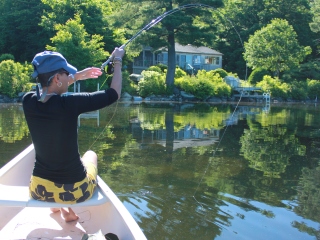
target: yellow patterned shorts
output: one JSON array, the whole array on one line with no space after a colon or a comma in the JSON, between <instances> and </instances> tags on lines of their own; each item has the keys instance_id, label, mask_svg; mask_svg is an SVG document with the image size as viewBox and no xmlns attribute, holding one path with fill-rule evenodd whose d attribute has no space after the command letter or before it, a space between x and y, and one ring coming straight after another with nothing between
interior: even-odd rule
<instances>
[{"instance_id":1,"label":"yellow patterned shorts","mask_svg":"<svg viewBox=\"0 0 320 240\"><path fill-rule=\"evenodd\" d=\"M59 184L36 176L32 176L30 181L29 190L30 197L36 200L48 202L52 202L61 203L71 204L83 202L91 198L97 184L96 180L97 178L97 169L95 165L89 162L90 163L86 163L87 177L84 179L82 181L70 184Z\"/></svg>"}]
</instances>

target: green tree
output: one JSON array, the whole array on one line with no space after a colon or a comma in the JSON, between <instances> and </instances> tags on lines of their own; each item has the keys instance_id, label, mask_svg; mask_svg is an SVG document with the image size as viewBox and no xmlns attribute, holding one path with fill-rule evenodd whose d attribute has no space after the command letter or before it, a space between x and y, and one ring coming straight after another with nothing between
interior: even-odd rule
<instances>
[{"instance_id":1,"label":"green tree","mask_svg":"<svg viewBox=\"0 0 320 240\"><path fill-rule=\"evenodd\" d=\"M245 44L245 50L244 57L250 67L254 68L261 67L273 71L275 76L279 76L279 73L298 66L301 61L303 61L306 56L311 53L311 47L304 47L300 46L297 40L297 35L293 29L286 20L280 19L274 19L265 27L255 32L255 34L250 36L249 40Z\"/></svg>"},{"instance_id":2,"label":"green tree","mask_svg":"<svg viewBox=\"0 0 320 240\"><path fill-rule=\"evenodd\" d=\"M0 63L0 93L4 94L10 97L17 97L19 92L23 92L31 90L31 86L32 84L30 83L31 77L31 73L30 71L32 68L30 64L24 64L24 65L17 62L17 63L12 60L5 60Z\"/></svg>"},{"instance_id":3,"label":"green tree","mask_svg":"<svg viewBox=\"0 0 320 240\"><path fill-rule=\"evenodd\" d=\"M80 15L75 15L74 19L69 20L63 25L58 23L55 27L57 31L56 35L51 39L53 46L47 45L47 49L49 50L61 52L70 62L79 68L84 68L90 65L95 65L101 62L101 60L105 58L107 53L102 48L104 44L100 35L89 35L86 31L85 26L81 22Z\"/></svg>"},{"instance_id":4,"label":"green tree","mask_svg":"<svg viewBox=\"0 0 320 240\"><path fill-rule=\"evenodd\" d=\"M98 0L75 0L71 1L67 0L58 1L50 0L41 0L47 6L43 14L41 24L52 37L55 33L55 24L64 24L70 19L77 15L81 18L81 21L87 31L89 35L93 35L97 34L103 37L103 42L108 44L105 44L105 50L111 52L114 48L114 47L119 45L121 40L121 35L118 31L114 30L110 27L109 20L108 16L112 13L113 9L112 5L115 4L110 1Z\"/></svg>"},{"instance_id":5,"label":"green tree","mask_svg":"<svg viewBox=\"0 0 320 240\"><path fill-rule=\"evenodd\" d=\"M248 79L248 81L249 83L254 85L259 82L262 81L264 76L266 75L270 75L270 72L269 71L259 67L257 68L255 68L250 75Z\"/></svg>"},{"instance_id":6,"label":"green tree","mask_svg":"<svg viewBox=\"0 0 320 240\"><path fill-rule=\"evenodd\" d=\"M59 24L55 26L57 31L56 35L51 39L53 46L47 45L48 50L56 51L61 53L65 56L68 61L79 69L85 68L89 66L98 66L105 59L107 54L103 48L102 36L98 35L94 35L90 36L86 31L82 23L79 15L75 15L75 18L67 21L65 25ZM86 90L89 91L95 90L96 86L96 80L89 80L85 82ZM94 86L90 86L93 84L94 82Z\"/></svg>"},{"instance_id":7,"label":"green tree","mask_svg":"<svg viewBox=\"0 0 320 240\"><path fill-rule=\"evenodd\" d=\"M317 33L320 32L320 0L314 0L310 2L311 10L311 12L313 16L312 22L310 23L310 27L312 31Z\"/></svg>"},{"instance_id":8,"label":"green tree","mask_svg":"<svg viewBox=\"0 0 320 240\"><path fill-rule=\"evenodd\" d=\"M224 7L218 12L214 12L214 17L217 28L217 39L215 43L215 49L217 49L224 54L223 59L223 68L228 72L237 72L239 76L246 79L247 77L246 63L243 58L243 54L244 50L243 46L243 42L248 39L249 35L252 34L263 26L263 23L258 13L263 10L263 0L249 1L244 1L224 0Z\"/></svg>"},{"instance_id":9,"label":"green tree","mask_svg":"<svg viewBox=\"0 0 320 240\"><path fill-rule=\"evenodd\" d=\"M307 81L308 89L308 94L309 98L313 100L318 98L319 96L320 98L320 81L318 80L309 80Z\"/></svg>"},{"instance_id":10,"label":"green tree","mask_svg":"<svg viewBox=\"0 0 320 240\"><path fill-rule=\"evenodd\" d=\"M246 63L242 56L243 50L242 42L248 41L250 35L252 35L258 30L270 23L271 19L279 18L287 20L297 34L297 38L300 45L306 46L310 46L315 50L314 35L308 25L311 20L311 14L309 4L310 0L283 0L279 1L269 0L250 0L246 1L224 0L224 6L220 11L222 14L215 12L215 23L217 26L217 39L214 48L217 49L224 54L223 59L223 68L229 72L237 72L241 78L247 78ZM316 55L312 55L313 59Z\"/></svg>"},{"instance_id":11,"label":"green tree","mask_svg":"<svg viewBox=\"0 0 320 240\"><path fill-rule=\"evenodd\" d=\"M297 39L300 45L305 46L311 46L314 50L316 45L315 46L314 38L315 34L310 30L309 25L312 19L312 15L310 9L310 0L284 0L280 1L268 0L263 0L264 4L264 8L259 14L260 18L264 20L264 25L274 19L278 18L287 20L297 34Z\"/></svg>"},{"instance_id":12,"label":"green tree","mask_svg":"<svg viewBox=\"0 0 320 240\"><path fill-rule=\"evenodd\" d=\"M161 47L166 47L168 50L168 68L166 78L166 83L168 87L173 86L176 66L175 49L175 42L179 42L181 44L189 44L200 45L212 43L214 37L213 33L215 26L210 11L200 8L193 8L173 14L165 18L158 24L151 28L147 33L142 35L139 39L139 44L135 41L136 44L140 46L147 45L157 49ZM177 7L190 3L189 1L181 0L176 0L164 1L160 0L154 1L143 1L131 0L129 1L123 1L122 6L117 13L117 17L114 24L118 27L122 27L126 29L128 33L127 37L130 38L139 30L158 16ZM207 0L200 3L202 3L217 7L222 5L222 0Z\"/></svg>"},{"instance_id":13,"label":"green tree","mask_svg":"<svg viewBox=\"0 0 320 240\"><path fill-rule=\"evenodd\" d=\"M16 61L31 61L35 54L36 53L42 51L49 40L49 36L39 24L41 21L41 16L43 11L46 7L41 0L2 0L0 3L0 54L9 53L14 55Z\"/></svg>"},{"instance_id":14,"label":"green tree","mask_svg":"<svg viewBox=\"0 0 320 240\"><path fill-rule=\"evenodd\" d=\"M311 31L316 32L314 33L319 33L320 31L320 0L314 0L310 2L311 10L312 16L313 14L312 22L310 22L310 27ZM320 39L318 35L316 41L318 45L320 41ZM318 47L319 49L319 44ZM319 51L318 52L319 54Z\"/></svg>"}]
</instances>

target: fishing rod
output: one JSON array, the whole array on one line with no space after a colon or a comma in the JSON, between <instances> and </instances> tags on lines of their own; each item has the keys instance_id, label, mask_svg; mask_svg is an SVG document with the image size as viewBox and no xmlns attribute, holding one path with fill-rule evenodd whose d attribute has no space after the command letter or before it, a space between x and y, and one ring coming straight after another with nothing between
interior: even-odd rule
<instances>
[{"instance_id":1,"label":"fishing rod","mask_svg":"<svg viewBox=\"0 0 320 240\"><path fill-rule=\"evenodd\" d=\"M177 12L185 9L196 8L205 8L212 9L219 12L215 7L209 5L198 3L194 4L186 4L168 11L159 16L152 20L127 41L127 42L118 48L122 49L126 49L125 48L127 45L138 37L143 33L147 31L160 22L166 17ZM110 64L113 60L114 56L112 55L101 65L101 69L103 72L106 66L110 66ZM225 17L229 22L235 30L238 35L239 39L243 47L243 43L239 33L238 32L235 28L231 21L227 18Z\"/></svg>"},{"instance_id":2,"label":"fishing rod","mask_svg":"<svg viewBox=\"0 0 320 240\"><path fill-rule=\"evenodd\" d=\"M140 30L126 42L126 43L119 47L121 49L125 49L125 48L128 44L134 40L144 32L146 32L147 31L160 22L166 17L176 12L180 11L184 9L200 7L212 8L215 9L214 7L208 5L202 4L186 4L188 5L183 5L174 9L168 11L159 16L152 20ZM113 59L114 58L112 54L107 60L107 61L102 64L101 66L101 70L103 70Z\"/></svg>"},{"instance_id":3,"label":"fishing rod","mask_svg":"<svg viewBox=\"0 0 320 240\"><path fill-rule=\"evenodd\" d=\"M168 11L159 16L152 20L134 35L129 39L126 43L119 47L121 49L125 49L126 46L133 41L143 33L147 31L160 22L166 17L177 12L185 9L196 8L204 8L211 9L218 12L222 14L226 20L230 23L233 28L238 36L239 39L243 49L244 45L241 37L239 33L233 24L232 21L225 16L218 10L214 7L209 5L198 3L194 4L191 4L183 5L174 9ZM200 180L196 189L192 197L197 203L203 207L201 203L197 200L196 196L195 196L200 186L204 179L204 177L207 172L210 165L210 161L206 167L203 175ZM101 66L101 70L104 71L106 66L108 66L108 73L112 73L112 70L110 72L109 67L112 69L112 63L114 57L112 54ZM213 158L214 157L226 132L228 128L228 124L225 129L213 154ZM232 116L234 115L242 98L243 92L242 92L239 100L233 112ZM246 66L246 70L245 79L247 79L247 63ZM100 133L99 138L101 134L104 130ZM112 117L113 118L114 114Z\"/></svg>"},{"instance_id":4,"label":"fishing rod","mask_svg":"<svg viewBox=\"0 0 320 240\"><path fill-rule=\"evenodd\" d=\"M239 33L235 27L230 19L229 19L222 13L214 7L212 6L200 3L197 3L193 4L189 4L183 5L163 13L154 19L153 19L128 40L126 43L119 47L121 49L125 49L126 46L133 41L143 33L147 31L160 22L166 17L179 11L192 8L204 8L211 9L218 12L222 14L227 21L228 21L235 31L238 36L240 42L242 46L243 47L244 47L242 39ZM111 55L101 66L101 70L104 71L108 74L112 74L113 70L112 62L114 58L114 57L111 53ZM245 79L247 79L247 64L246 67L246 72ZM106 65L107 67L108 65L107 70L106 72L105 70ZM100 88L101 89L104 84L105 83L103 83Z\"/></svg>"},{"instance_id":5,"label":"fishing rod","mask_svg":"<svg viewBox=\"0 0 320 240\"><path fill-rule=\"evenodd\" d=\"M194 4L189 4L183 5L168 11L160 15L151 21L141 29L126 42L126 43L119 47L121 49L125 49L126 46L138 37L143 33L147 31L160 22L166 17L177 12L185 9L196 8L207 8L212 9L218 11L217 9L212 6L204 4L198 3ZM112 74L113 70L112 62L115 56L111 55L101 66L101 71L103 71L107 73L108 74ZM104 128L98 137L95 141L94 141L90 147L91 148L100 137L100 136L104 130ZM240 40L242 44L241 38L238 32L236 31L240 39ZM114 118L115 112L114 113L109 122ZM100 90L104 84L107 80L107 78L104 83L101 85ZM233 27L235 29L231 21L229 19L229 21ZM107 67L107 71L105 71L106 66Z\"/></svg>"}]
</instances>

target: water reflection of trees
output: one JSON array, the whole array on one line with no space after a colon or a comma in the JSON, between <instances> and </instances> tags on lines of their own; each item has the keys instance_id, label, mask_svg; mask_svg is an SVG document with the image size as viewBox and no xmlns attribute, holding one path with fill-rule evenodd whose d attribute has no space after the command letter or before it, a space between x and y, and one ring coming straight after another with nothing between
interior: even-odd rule
<instances>
[{"instance_id":1,"label":"water reflection of trees","mask_svg":"<svg viewBox=\"0 0 320 240\"><path fill-rule=\"evenodd\" d=\"M303 167L302 171L297 188L297 206L293 209L296 213L306 219L310 219L316 222L320 222L320 163L319 159L320 149L320 142L316 141L312 141L311 144L313 147L310 153L314 156L312 158L318 162L317 166L311 168L309 167ZM320 228L316 229L308 226L303 222L293 221L292 226L298 229L302 232L305 232L311 235L316 236L317 239L320 239Z\"/></svg>"},{"instance_id":2,"label":"water reflection of trees","mask_svg":"<svg viewBox=\"0 0 320 240\"><path fill-rule=\"evenodd\" d=\"M285 172L286 168L289 163L290 158L295 155L303 156L305 155L306 147L300 144L299 140L294 135L289 133L286 128L272 125L261 129L244 130L244 135L240 139L241 147L241 151L244 157L250 162L249 167L263 172L265 176L277 178L280 178L280 174Z\"/></svg>"},{"instance_id":3,"label":"water reflection of trees","mask_svg":"<svg viewBox=\"0 0 320 240\"><path fill-rule=\"evenodd\" d=\"M304 217L315 221L320 222L320 160L319 162L319 166L313 169L307 168L306 167L302 169L302 174L299 181L297 192L298 201L299 205L295 208L295 212Z\"/></svg>"},{"instance_id":4,"label":"water reflection of trees","mask_svg":"<svg viewBox=\"0 0 320 240\"><path fill-rule=\"evenodd\" d=\"M12 107L7 107L1 108L0 115L0 140L6 143L13 143L16 141L21 140L26 136L30 133L29 132L28 127L23 114L22 109L16 106L10 106Z\"/></svg>"},{"instance_id":5,"label":"water reflection of trees","mask_svg":"<svg viewBox=\"0 0 320 240\"><path fill-rule=\"evenodd\" d=\"M161 239L162 232L168 232L170 236L179 236L186 239L192 237L200 236L204 233L213 238L221 233L221 228L230 226L231 220L234 216L220 211L226 202L233 204L247 211L254 211L268 218L276 218L276 213L258 207L252 204L252 200L284 208L294 208L282 200L286 199L293 200L296 196L296 187L297 183L306 153L306 149L299 138L297 132L301 133L292 119L293 112L279 111L272 115L272 110L269 116L257 113L249 119L244 118L237 122L237 125L229 126L215 156L212 155L217 143L193 147L189 146L181 148L172 148L172 136L177 134L183 127L192 126L204 130L211 127L223 128L225 120L230 116L231 108L220 109L214 106L201 109L193 108L183 109L171 106L151 108L141 105L119 110L115 119L92 148L99 153L99 175L119 194L122 201L129 203L139 209L136 215L143 229L148 229ZM93 142L100 133L104 124L109 122L111 112L101 114L102 121L100 131L94 125L83 141ZM165 133L164 144L157 144L152 137L157 131ZM310 210L296 208L297 213L309 219L313 208L310 205ZM308 229L301 223L292 223L293 227ZM313 187L310 191L306 188L305 194L309 194L317 188ZM139 135L135 134L134 124L139 130ZM284 127L285 122L290 121L290 126ZM192 211L192 218L185 218ZM148 210L144 210L143 204L147 205ZM191 197L195 195L197 202ZM316 208L320 205L314 202ZM244 214L238 218L245 218ZM188 227L189 232L184 231Z\"/></svg>"}]
</instances>

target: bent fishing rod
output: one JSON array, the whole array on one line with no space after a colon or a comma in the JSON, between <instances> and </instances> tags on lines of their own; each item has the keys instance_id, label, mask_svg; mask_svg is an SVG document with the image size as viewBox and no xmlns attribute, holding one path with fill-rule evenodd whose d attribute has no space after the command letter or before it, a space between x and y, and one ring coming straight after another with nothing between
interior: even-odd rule
<instances>
[{"instance_id":1,"label":"bent fishing rod","mask_svg":"<svg viewBox=\"0 0 320 240\"><path fill-rule=\"evenodd\" d=\"M244 47L242 39L239 33L233 24L232 21L225 16L218 10L214 7L209 5L198 3L196 4L191 4L183 5L174 9L168 11L159 16L152 20L127 41L127 42L118 48L123 49L127 46L127 45L138 37L143 33L147 31L160 22L166 17L177 12L185 9L196 8L204 8L211 9L218 12L222 14L226 20L230 23L233 28L238 36L242 47ZM209 161L206 167L205 171L199 182L197 187L192 197L199 204L203 207L201 203L199 202L195 196L199 188L210 165ZM101 70L104 71L106 66L111 66L114 58L114 57L111 53L111 55L101 66ZM228 128L228 124L221 138L213 154L214 157L217 151ZM232 116L234 115L242 98L242 92L241 95L237 105L233 112ZM245 79L247 79L247 64L246 67L246 74ZM96 140L98 139L104 130L107 126L106 126L100 134ZM115 111L112 117L109 122L111 121L115 113ZM91 145L92 146L93 146L95 142Z\"/></svg>"},{"instance_id":2,"label":"bent fishing rod","mask_svg":"<svg viewBox=\"0 0 320 240\"><path fill-rule=\"evenodd\" d=\"M118 48L124 49L127 45L138 37L143 33L147 31L160 22L166 17L177 12L185 9L196 8L205 8L212 9L216 11L219 11L214 7L209 5L198 3L196 4L191 4L183 5L174 9L168 11L157 17L150 22L146 25L133 36L124 44ZM101 70L104 71L105 67L111 62L112 62L114 57L112 54L101 66ZM240 35L235 28L232 23L228 18L226 18L231 24L233 28L234 28L240 39L242 45L243 47L243 44Z\"/></svg>"}]
</instances>

